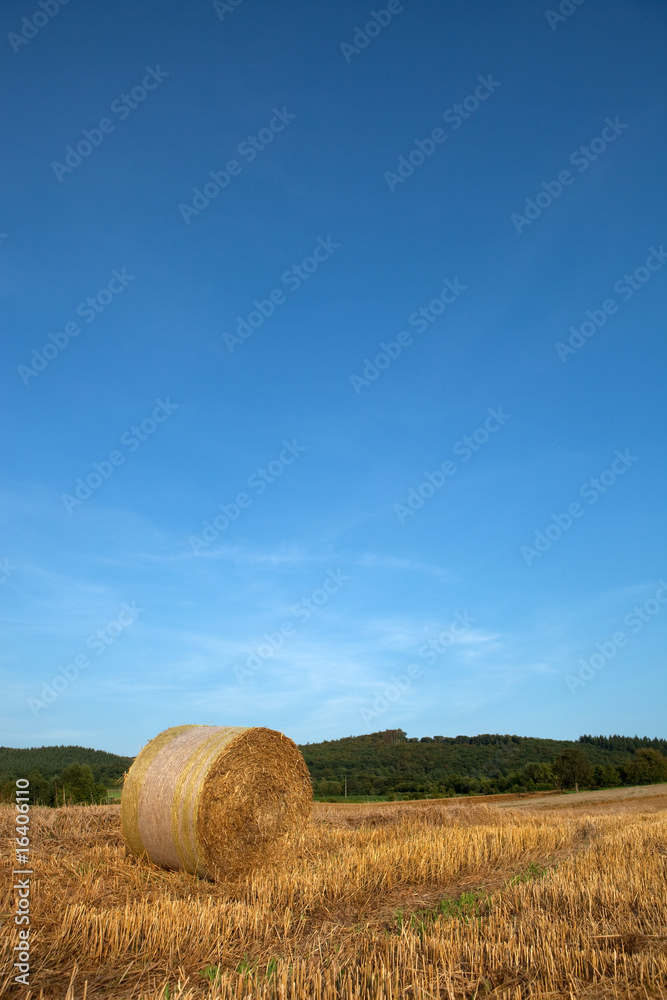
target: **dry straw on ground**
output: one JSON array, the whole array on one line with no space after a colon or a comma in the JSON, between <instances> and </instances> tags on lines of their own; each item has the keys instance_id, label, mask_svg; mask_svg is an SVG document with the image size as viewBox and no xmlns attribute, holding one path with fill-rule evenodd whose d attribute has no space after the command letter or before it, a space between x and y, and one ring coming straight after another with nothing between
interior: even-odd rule
<instances>
[{"instance_id":1,"label":"dry straw on ground","mask_svg":"<svg viewBox=\"0 0 667 1000\"><path fill-rule=\"evenodd\" d=\"M569 795L558 805L512 808L458 801L357 805L314 804L311 820L280 866L263 867L233 885L196 878L183 871L167 871L126 853L117 805L31 809L33 885L31 991L15 988L6 974L14 960L16 894L12 887L15 809L0 805L0 1000L190 1000L667 1000L667 786L613 792L614 798Z\"/></svg>"},{"instance_id":2,"label":"dry straw on ground","mask_svg":"<svg viewBox=\"0 0 667 1000\"><path fill-rule=\"evenodd\" d=\"M282 856L294 834L299 832L308 818L312 794L308 770L296 745L281 733L260 727L185 726L169 728L147 744L137 757L126 778L122 796L121 810L123 833L132 852L168 869L180 870L206 877L232 880Z\"/></svg>"}]
</instances>

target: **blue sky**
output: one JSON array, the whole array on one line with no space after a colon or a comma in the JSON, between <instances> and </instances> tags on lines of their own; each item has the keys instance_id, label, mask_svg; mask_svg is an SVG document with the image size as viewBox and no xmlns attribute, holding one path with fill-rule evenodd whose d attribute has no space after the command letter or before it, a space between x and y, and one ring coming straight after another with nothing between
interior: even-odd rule
<instances>
[{"instance_id":1,"label":"blue sky","mask_svg":"<svg viewBox=\"0 0 667 1000\"><path fill-rule=\"evenodd\" d=\"M2 10L5 143L0 247L4 320L2 387L2 743L12 746L76 743L134 755L158 730L187 722L270 726L304 743L399 726L414 735L496 732L564 738L608 731L664 737L665 559L664 311L665 285L663 5L656 0L506 3L358 2L115 3L23 0Z\"/></svg>"}]
</instances>

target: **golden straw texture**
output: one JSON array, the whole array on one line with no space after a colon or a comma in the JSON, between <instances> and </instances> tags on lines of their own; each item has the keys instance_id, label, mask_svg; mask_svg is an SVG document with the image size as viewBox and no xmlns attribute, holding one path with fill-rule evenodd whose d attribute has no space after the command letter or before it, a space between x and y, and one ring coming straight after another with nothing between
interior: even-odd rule
<instances>
[{"instance_id":1,"label":"golden straw texture","mask_svg":"<svg viewBox=\"0 0 667 1000\"><path fill-rule=\"evenodd\" d=\"M312 795L308 770L296 745L281 733L261 727L190 726L173 727L156 736L139 754L126 776L121 803L121 817L124 836L132 852L168 869L177 869L212 878L235 878L282 855L292 835L301 829L308 817Z\"/></svg>"}]
</instances>

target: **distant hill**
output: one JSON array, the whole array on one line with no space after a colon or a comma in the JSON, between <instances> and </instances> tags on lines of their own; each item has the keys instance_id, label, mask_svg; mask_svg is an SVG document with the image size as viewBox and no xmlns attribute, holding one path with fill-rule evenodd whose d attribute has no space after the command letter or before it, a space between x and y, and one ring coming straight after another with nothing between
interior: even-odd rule
<instances>
[{"instance_id":1,"label":"distant hill","mask_svg":"<svg viewBox=\"0 0 667 1000\"><path fill-rule=\"evenodd\" d=\"M636 750L648 749L657 751L667 759L667 740L617 736L581 736L578 741L563 741L514 735L486 734L472 736L407 738L405 731L398 729L299 746L311 774L316 797L335 797L343 793L346 778L349 796L384 796L413 798L417 796L520 791L555 787L556 781L549 765L568 748L578 747L594 769L593 786L599 787L659 780L637 769ZM37 769L48 782L73 764L88 764L96 781L109 787L114 785L132 765L133 758L76 746L58 746L24 749L0 748L0 786Z\"/></svg>"},{"instance_id":2,"label":"distant hill","mask_svg":"<svg viewBox=\"0 0 667 1000\"><path fill-rule=\"evenodd\" d=\"M6 780L18 777L26 777L32 770L38 770L45 779L50 779L72 764L86 764L90 767L97 782L110 786L123 776L133 762L133 758L118 755L99 750L74 746L51 746L38 748L20 749L0 747L0 785Z\"/></svg>"},{"instance_id":3,"label":"distant hill","mask_svg":"<svg viewBox=\"0 0 667 1000\"><path fill-rule=\"evenodd\" d=\"M599 784L621 784L626 778L623 768L628 766L637 748L649 748L667 755L667 740L615 736L607 737L582 736L577 742L511 735L487 734L472 736L408 738L403 730L388 730L371 734L305 745L300 747L311 774L316 792L321 796L338 795L347 778L348 795L422 794L426 795L477 792L495 792L554 787L547 768L537 768L532 765L549 765L567 748L578 747L595 769ZM611 766L615 771L601 772Z\"/></svg>"}]
</instances>

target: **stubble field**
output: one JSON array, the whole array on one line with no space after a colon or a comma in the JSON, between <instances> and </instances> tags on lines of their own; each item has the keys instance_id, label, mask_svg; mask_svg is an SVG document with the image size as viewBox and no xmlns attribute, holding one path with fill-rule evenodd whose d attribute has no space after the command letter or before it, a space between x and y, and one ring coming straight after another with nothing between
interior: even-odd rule
<instances>
[{"instance_id":1,"label":"stubble field","mask_svg":"<svg viewBox=\"0 0 667 1000\"><path fill-rule=\"evenodd\" d=\"M0 998L21 994L27 1000L141 1000L226 1000L248 998L463 1000L539 998L667 998L667 785L635 789L483 804L463 800L371 805L315 805L311 822L286 862L238 885L213 884L178 872L166 872L126 854L117 806L31 809L33 875L31 989L11 984L16 902L12 888L14 809L0 806L2 854L1 951L3 971Z\"/></svg>"}]
</instances>

